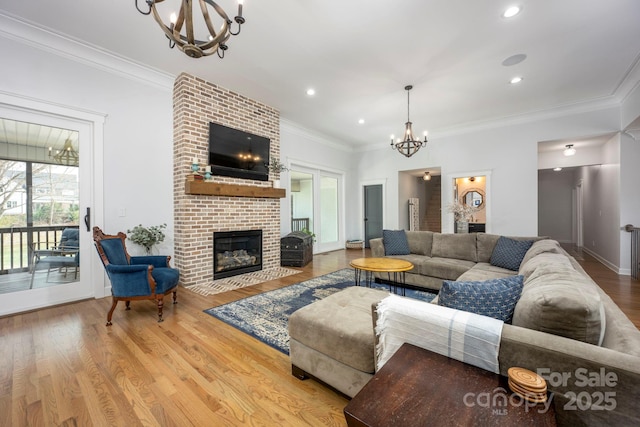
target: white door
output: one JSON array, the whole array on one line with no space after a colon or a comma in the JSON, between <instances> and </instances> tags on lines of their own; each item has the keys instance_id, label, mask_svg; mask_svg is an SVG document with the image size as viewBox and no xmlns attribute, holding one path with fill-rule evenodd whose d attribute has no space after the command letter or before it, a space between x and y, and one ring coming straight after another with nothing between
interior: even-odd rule
<instances>
[{"instance_id":1,"label":"white door","mask_svg":"<svg viewBox=\"0 0 640 427\"><path fill-rule=\"evenodd\" d=\"M314 253L325 252L345 248L343 226L344 222L343 201L343 182L342 175L337 173L303 166L292 165L290 176L292 230L301 230L305 228L315 235L314 248Z\"/></svg>"},{"instance_id":2,"label":"white door","mask_svg":"<svg viewBox=\"0 0 640 427\"><path fill-rule=\"evenodd\" d=\"M93 297L104 297L104 281L102 272L96 271L95 254L90 228L96 211L90 213L91 208L101 211L101 192L95 190L102 179L94 177L94 153L96 149L96 122L89 117L71 118L67 115L69 111L61 107L40 104L36 101L24 101L30 107L42 107L49 111L15 106L16 99L9 99L10 103L4 103L7 99L0 98L0 118L7 120L7 127L17 124L15 130L22 134L17 140L0 147L0 158L9 159L20 168L19 163L30 164L24 168L32 174L26 180L30 182L31 200L35 199L37 205L25 222L27 234L38 227L32 221L44 215L38 210L44 210L51 220L64 225L49 224L36 240L44 241L44 247L49 247L55 242L45 242L51 235L47 228L72 228L74 224L79 230L79 266L77 275L75 269L39 269L32 273L25 272L20 276L34 277L34 284L27 288L21 287L12 292L2 293L3 303L0 307L0 316ZM37 141L44 141L47 131L50 135L61 134L65 142L59 147L38 146ZM71 147L65 147L66 140L75 141ZM62 114L54 114L51 110L64 110ZM29 128L38 130L29 136ZM11 281L11 273L2 278ZM101 131L100 115L96 117ZM58 215L68 216L59 220ZM77 164L73 157L78 154ZM16 252L17 243L12 242ZM24 252L24 243L19 249ZM54 183L45 184L47 179ZM18 271L14 269L16 280ZM26 225L29 221L33 227Z\"/></svg>"}]
</instances>

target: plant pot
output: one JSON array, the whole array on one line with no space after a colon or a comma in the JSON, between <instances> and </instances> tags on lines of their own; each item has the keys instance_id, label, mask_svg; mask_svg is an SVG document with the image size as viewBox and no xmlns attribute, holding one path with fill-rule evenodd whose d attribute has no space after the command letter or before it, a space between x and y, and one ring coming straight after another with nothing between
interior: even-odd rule
<instances>
[{"instance_id":1,"label":"plant pot","mask_svg":"<svg viewBox=\"0 0 640 427\"><path fill-rule=\"evenodd\" d=\"M273 188L282 188L280 187L281 183L279 179L277 180L273 180L272 182Z\"/></svg>"},{"instance_id":2,"label":"plant pot","mask_svg":"<svg viewBox=\"0 0 640 427\"><path fill-rule=\"evenodd\" d=\"M455 232L458 233L468 233L469 231L469 223L466 221L457 221L456 224L456 228Z\"/></svg>"}]
</instances>

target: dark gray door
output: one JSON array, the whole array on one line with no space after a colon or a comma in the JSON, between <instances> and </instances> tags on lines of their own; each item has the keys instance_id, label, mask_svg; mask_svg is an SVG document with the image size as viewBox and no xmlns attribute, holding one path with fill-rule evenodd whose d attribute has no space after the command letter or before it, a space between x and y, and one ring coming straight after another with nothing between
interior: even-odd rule
<instances>
[{"instance_id":1,"label":"dark gray door","mask_svg":"<svg viewBox=\"0 0 640 427\"><path fill-rule=\"evenodd\" d=\"M369 243L370 239L382 237L383 229L382 184L372 185L364 186L364 219L365 241L365 247L370 247Z\"/></svg>"}]
</instances>

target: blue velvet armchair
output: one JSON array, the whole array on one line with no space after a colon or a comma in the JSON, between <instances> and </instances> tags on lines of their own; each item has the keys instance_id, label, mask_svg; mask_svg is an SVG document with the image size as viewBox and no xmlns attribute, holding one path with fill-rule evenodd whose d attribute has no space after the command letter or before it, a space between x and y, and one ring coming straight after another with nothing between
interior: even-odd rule
<instances>
[{"instance_id":1,"label":"blue velvet armchair","mask_svg":"<svg viewBox=\"0 0 640 427\"><path fill-rule=\"evenodd\" d=\"M127 253L125 242L126 234L120 232L116 235L105 235L99 227L93 227L93 237L96 248L112 285L112 305L107 317L107 326L111 325L112 315L119 301L125 301L126 310L130 310L130 301L135 300L149 299L157 301L158 313L158 323L163 321L163 314L164 296L171 292L173 293L173 303L177 304L177 288L179 281L179 271L169 266L170 256L131 256Z\"/></svg>"}]
</instances>

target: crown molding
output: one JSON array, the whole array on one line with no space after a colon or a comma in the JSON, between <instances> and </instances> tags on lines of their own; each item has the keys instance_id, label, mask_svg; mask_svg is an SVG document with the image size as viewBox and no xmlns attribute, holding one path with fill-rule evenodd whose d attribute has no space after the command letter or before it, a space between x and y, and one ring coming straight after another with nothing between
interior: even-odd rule
<instances>
[{"instance_id":1,"label":"crown molding","mask_svg":"<svg viewBox=\"0 0 640 427\"><path fill-rule=\"evenodd\" d=\"M316 131L303 127L297 123L281 117L280 120L280 126L293 134L308 139L312 141L329 147L338 150L346 152L352 152L355 150L346 144L341 144L327 136Z\"/></svg>"},{"instance_id":2,"label":"crown molding","mask_svg":"<svg viewBox=\"0 0 640 427\"><path fill-rule=\"evenodd\" d=\"M614 93L617 98L622 105L627 99L634 91L634 90L640 86L640 53L636 58L634 62L629 68L629 69L622 78Z\"/></svg>"},{"instance_id":3,"label":"crown molding","mask_svg":"<svg viewBox=\"0 0 640 427\"><path fill-rule=\"evenodd\" d=\"M103 71L163 90L172 91L175 76L135 62L131 60L114 54L108 51L71 38L44 27L35 24L4 12L0 12L0 37L48 52Z\"/></svg>"},{"instance_id":4,"label":"crown molding","mask_svg":"<svg viewBox=\"0 0 640 427\"><path fill-rule=\"evenodd\" d=\"M640 141L640 129L628 129L623 132L632 138L636 141Z\"/></svg>"}]
</instances>

